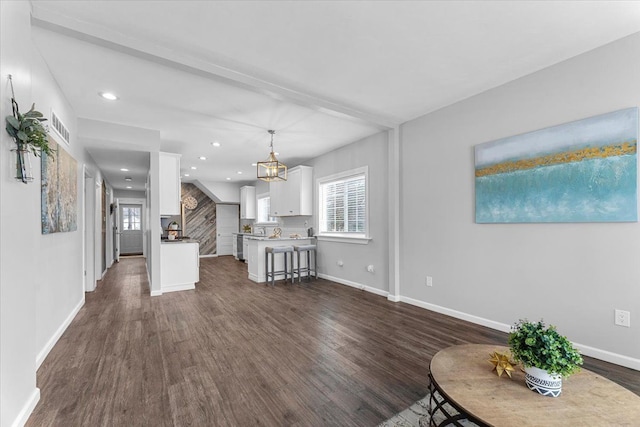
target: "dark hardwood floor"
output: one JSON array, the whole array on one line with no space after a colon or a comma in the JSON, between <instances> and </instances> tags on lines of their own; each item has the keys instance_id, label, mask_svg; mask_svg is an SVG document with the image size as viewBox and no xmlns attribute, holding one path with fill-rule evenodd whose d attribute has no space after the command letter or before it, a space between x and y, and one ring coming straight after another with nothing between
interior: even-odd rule
<instances>
[{"instance_id":1,"label":"dark hardwood floor","mask_svg":"<svg viewBox=\"0 0 640 427\"><path fill-rule=\"evenodd\" d=\"M128 258L111 268L95 292L87 294L86 303L38 371L37 381L42 397L26 426L374 426L427 394L428 362L437 351L451 345L463 343L506 344L506 334L432 312L324 280L300 285L278 283L274 289L247 280L246 266L230 257L201 259L201 280L196 290L150 297L143 258ZM599 373L640 394L640 372L587 358L585 367Z\"/></svg>"}]
</instances>

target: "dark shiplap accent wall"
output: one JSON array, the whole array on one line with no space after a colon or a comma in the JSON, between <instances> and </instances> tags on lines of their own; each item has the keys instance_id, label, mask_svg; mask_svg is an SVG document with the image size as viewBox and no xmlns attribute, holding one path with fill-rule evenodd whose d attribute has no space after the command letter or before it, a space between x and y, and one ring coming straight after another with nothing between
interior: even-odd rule
<instances>
[{"instance_id":1,"label":"dark shiplap accent wall","mask_svg":"<svg viewBox=\"0 0 640 427\"><path fill-rule=\"evenodd\" d=\"M184 235L199 241L200 245L199 247L200 255L209 255L216 254L217 249L216 214L216 206L215 202L193 184L187 183L181 183L181 199L190 196L194 197L198 202L197 208L191 210L184 208L185 222L185 226Z\"/></svg>"}]
</instances>

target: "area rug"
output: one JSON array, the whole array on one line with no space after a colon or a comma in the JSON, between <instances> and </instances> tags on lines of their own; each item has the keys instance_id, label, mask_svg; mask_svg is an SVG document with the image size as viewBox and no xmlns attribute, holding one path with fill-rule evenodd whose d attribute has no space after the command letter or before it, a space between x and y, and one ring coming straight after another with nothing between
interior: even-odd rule
<instances>
[{"instance_id":1,"label":"area rug","mask_svg":"<svg viewBox=\"0 0 640 427\"><path fill-rule=\"evenodd\" d=\"M378 425L378 427L429 427L431 419L429 415L429 400L430 396L429 394L417 401L409 407L389 419ZM437 413L434 418L435 425L439 425L444 419L444 415ZM458 420L459 425L466 426L475 426L475 424L466 420ZM449 405L445 404L445 409L451 414L456 414L457 412L454 408Z\"/></svg>"}]
</instances>

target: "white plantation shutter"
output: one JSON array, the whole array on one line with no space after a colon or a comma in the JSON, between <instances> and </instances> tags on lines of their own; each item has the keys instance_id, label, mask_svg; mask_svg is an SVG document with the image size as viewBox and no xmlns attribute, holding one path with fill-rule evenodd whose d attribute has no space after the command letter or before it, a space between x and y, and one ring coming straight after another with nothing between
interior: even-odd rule
<instances>
[{"instance_id":1,"label":"white plantation shutter","mask_svg":"<svg viewBox=\"0 0 640 427\"><path fill-rule=\"evenodd\" d=\"M351 233L362 235L366 234L366 176L364 172L359 174L350 176L326 182L320 183L320 233Z\"/></svg>"}]
</instances>

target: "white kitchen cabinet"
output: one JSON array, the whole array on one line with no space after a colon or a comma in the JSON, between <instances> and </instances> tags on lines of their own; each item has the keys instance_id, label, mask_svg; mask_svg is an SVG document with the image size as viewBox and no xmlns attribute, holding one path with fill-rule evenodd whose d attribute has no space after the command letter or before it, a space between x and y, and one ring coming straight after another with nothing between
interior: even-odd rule
<instances>
[{"instance_id":1,"label":"white kitchen cabinet","mask_svg":"<svg viewBox=\"0 0 640 427\"><path fill-rule=\"evenodd\" d=\"M271 216L304 216L313 214L313 186L312 182L313 168L306 166L299 166L288 170L288 180L284 182L271 182L269 187L270 189L270 202Z\"/></svg>"},{"instance_id":2,"label":"white kitchen cabinet","mask_svg":"<svg viewBox=\"0 0 640 427\"><path fill-rule=\"evenodd\" d=\"M196 242L180 241L182 242L163 242L161 245L161 261L160 265L161 289L163 293L186 290L195 289L195 283L199 281L199 244Z\"/></svg>"},{"instance_id":3,"label":"white kitchen cabinet","mask_svg":"<svg viewBox=\"0 0 640 427\"><path fill-rule=\"evenodd\" d=\"M256 188L253 186L243 186L240 190L240 219L256 219Z\"/></svg>"},{"instance_id":4,"label":"white kitchen cabinet","mask_svg":"<svg viewBox=\"0 0 640 427\"><path fill-rule=\"evenodd\" d=\"M159 195L160 215L180 215L181 211L180 206L180 155L178 154L159 152L159 174L160 176Z\"/></svg>"},{"instance_id":5,"label":"white kitchen cabinet","mask_svg":"<svg viewBox=\"0 0 640 427\"><path fill-rule=\"evenodd\" d=\"M243 257L246 263L248 262L249 250L249 240L246 235L243 238Z\"/></svg>"}]
</instances>

